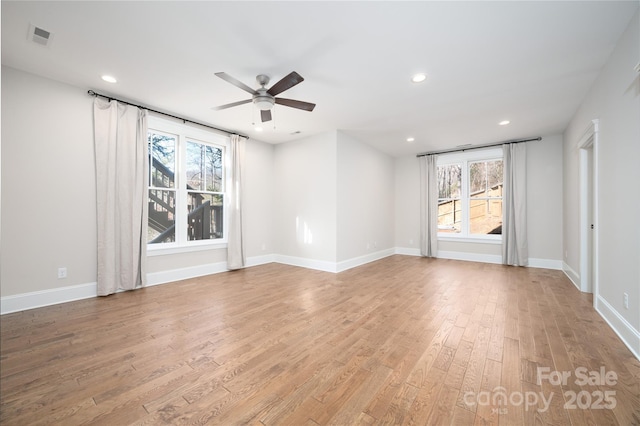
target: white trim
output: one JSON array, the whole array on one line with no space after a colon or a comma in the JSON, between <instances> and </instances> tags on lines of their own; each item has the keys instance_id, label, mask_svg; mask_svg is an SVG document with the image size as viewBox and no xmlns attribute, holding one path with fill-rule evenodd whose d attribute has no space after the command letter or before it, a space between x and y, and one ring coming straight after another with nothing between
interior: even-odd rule
<instances>
[{"instance_id":1,"label":"white trim","mask_svg":"<svg viewBox=\"0 0 640 426\"><path fill-rule=\"evenodd\" d=\"M495 255L474 253L451 251L446 251L438 250L437 254L437 258L457 260L478 262L496 264L502 264L502 255Z\"/></svg>"},{"instance_id":2,"label":"white trim","mask_svg":"<svg viewBox=\"0 0 640 426\"><path fill-rule=\"evenodd\" d=\"M62 287L53 289L32 292L0 297L0 314L4 315L10 313L53 305L73 301L96 297L97 295L97 282Z\"/></svg>"},{"instance_id":3,"label":"white trim","mask_svg":"<svg viewBox=\"0 0 640 426\"><path fill-rule=\"evenodd\" d=\"M590 122L577 143L579 162L579 185L580 249L580 291L594 293L594 308L597 300L598 290L598 236L599 232L598 219L598 140L599 120L595 119ZM592 169L589 171L588 152L592 148ZM589 197L589 190L590 186L592 190L592 198ZM590 228L591 224L595 225L592 233ZM591 236L591 247L587 242ZM589 221L589 213L594 216ZM590 171L592 180L589 184Z\"/></svg>"},{"instance_id":4,"label":"white trim","mask_svg":"<svg viewBox=\"0 0 640 426\"><path fill-rule=\"evenodd\" d=\"M437 258L456 260L477 262L495 264L502 264L502 255L496 255L467 252L449 251L438 250ZM562 260L534 258L529 258L528 261L527 267L557 270L563 270ZM411 255L419 255L419 251L417 254L406 253ZM402 251L406 249L398 249ZM404 253L397 253L400 254L406 254Z\"/></svg>"},{"instance_id":5,"label":"white trim","mask_svg":"<svg viewBox=\"0 0 640 426\"><path fill-rule=\"evenodd\" d=\"M455 164L460 162L469 161L469 162L498 159L502 159L503 155L503 151L502 144L498 146L494 146L469 150L465 150L448 153L437 154L437 166Z\"/></svg>"},{"instance_id":6,"label":"white trim","mask_svg":"<svg viewBox=\"0 0 640 426\"><path fill-rule=\"evenodd\" d=\"M533 268L537 268L557 270L563 270L563 262L560 260L551 259L529 258L527 266Z\"/></svg>"},{"instance_id":7,"label":"white trim","mask_svg":"<svg viewBox=\"0 0 640 426\"><path fill-rule=\"evenodd\" d=\"M221 242L219 243L214 243L180 246L176 245L170 246L165 246L165 244L160 244L160 247L155 244L147 244L147 256L150 257L168 255L210 250L214 250L227 249L227 242ZM207 240L198 240L202 242Z\"/></svg>"},{"instance_id":8,"label":"white trim","mask_svg":"<svg viewBox=\"0 0 640 426\"><path fill-rule=\"evenodd\" d=\"M151 273L147 273L147 286L153 286L196 277L224 272L228 270L225 262L218 262L216 263L208 264L170 270Z\"/></svg>"},{"instance_id":9,"label":"white trim","mask_svg":"<svg viewBox=\"0 0 640 426\"><path fill-rule=\"evenodd\" d=\"M598 295L598 302L595 309L628 348L639 361L640 359L640 333L603 298Z\"/></svg>"},{"instance_id":10,"label":"white trim","mask_svg":"<svg viewBox=\"0 0 640 426\"><path fill-rule=\"evenodd\" d=\"M0 297L0 315L79 300L97 297L97 283L90 283L20 294ZM334 273L340 272L378 260L395 254L413 256L420 256L420 249L396 247L379 251L339 262L323 261L305 258L273 254L251 257L247 258L247 267L271 263L278 263ZM215 274L228 271L227 265L225 261L214 263L151 273L147 274L147 287L208 275ZM499 264L502 260L501 256L449 251L438 251L438 258ZM529 258L530 266L552 269L563 269L556 267L560 261Z\"/></svg>"},{"instance_id":11,"label":"white trim","mask_svg":"<svg viewBox=\"0 0 640 426\"><path fill-rule=\"evenodd\" d=\"M274 262L294 266L323 271L337 273L337 265L335 262L319 260L276 254L274 256Z\"/></svg>"},{"instance_id":12,"label":"white trim","mask_svg":"<svg viewBox=\"0 0 640 426\"><path fill-rule=\"evenodd\" d=\"M97 297L97 282L88 283L14 295L0 297L0 315L80 300ZM186 279L228 271L225 261L216 263L153 273L148 273L146 287L164 284ZM273 262L273 255L251 257L247 259L247 267Z\"/></svg>"},{"instance_id":13,"label":"white trim","mask_svg":"<svg viewBox=\"0 0 640 426\"><path fill-rule=\"evenodd\" d=\"M421 256L421 254L420 249L416 248L396 247L394 250L394 254L412 256Z\"/></svg>"},{"instance_id":14,"label":"white trim","mask_svg":"<svg viewBox=\"0 0 640 426\"><path fill-rule=\"evenodd\" d=\"M246 267L252 267L275 262L275 258L273 254L267 254L269 255L255 256L251 257L247 257L246 262Z\"/></svg>"},{"instance_id":15,"label":"white trim","mask_svg":"<svg viewBox=\"0 0 640 426\"><path fill-rule=\"evenodd\" d=\"M455 165L461 165L461 185L459 199L461 203L461 228L460 232L455 234L451 233L438 231L437 236L438 240L498 244L502 244L502 235L486 235L482 236L471 233L469 216L471 207L470 206L471 198L469 184L470 186L469 167L470 163L486 161L503 161L504 155L502 146L492 146L485 149L471 150L465 151L465 150L449 153L438 154L436 159L437 167ZM502 196L499 200L503 200Z\"/></svg>"},{"instance_id":16,"label":"white trim","mask_svg":"<svg viewBox=\"0 0 640 426\"><path fill-rule=\"evenodd\" d=\"M175 192L176 199L175 222L175 243L147 244L148 255L152 256L203 250L226 248L228 223L228 198L227 184L230 179L229 153L230 149L230 137L186 122L179 122L155 115L148 115L148 131L175 137L176 142L175 149L175 167L174 188L166 188L152 187L153 189L164 190L170 189ZM223 237L218 239L190 241L187 237L187 226L178 226L179 223L186 224L186 208L180 209L187 205L187 195L189 191L184 185L186 177L185 173L186 167L186 149L188 141L211 146L222 149L223 175L222 188L220 192L197 190L192 192L200 192L208 195L213 194L223 194ZM147 182L147 193L150 187ZM151 164L148 171L151 173Z\"/></svg>"},{"instance_id":17,"label":"white trim","mask_svg":"<svg viewBox=\"0 0 640 426\"><path fill-rule=\"evenodd\" d=\"M502 245L502 235L488 235L481 237L462 236L458 237L453 234L438 234L438 241L454 242L459 243L489 244L498 245Z\"/></svg>"},{"instance_id":18,"label":"white trim","mask_svg":"<svg viewBox=\"0 0 640 426\"><path fill-rule=\"evenodd\" d=\"M578 290L581 291L580 286L580 277L566 262L562 262L562 269L565 274Z\"/></svg>"},{"instance_id":19,"label":"white trim","mask_svg":"<svg viewBox=\"0 0 640 426\"><path fill-rule=\"evenodd\" d=\"M343 261L337 263L336 268L336 272L342 272L352 268L366 264L395 254L395 249L392 248L379 251Z\"/></svg>"}]
</instances>

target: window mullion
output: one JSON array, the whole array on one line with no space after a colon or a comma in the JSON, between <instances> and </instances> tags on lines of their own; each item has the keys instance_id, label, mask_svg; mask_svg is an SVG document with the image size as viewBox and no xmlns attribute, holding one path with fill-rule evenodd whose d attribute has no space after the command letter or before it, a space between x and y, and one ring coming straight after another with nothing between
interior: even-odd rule
<instances>
[{"instance_id":1,"label":"window mullion","mask_svg":"<svg viewBox=\"0 0 640 426\"><path fill-rule=\"evenodd\" d=\"M467 237L469 234L469 210L470 206L469 193L469 166L468 161L464 160L462 164L462 189L461 193L462 211L462 224L461 235Z\"/></svg>"},{"instance_id":2,"label":"window mullion","mask_svg":"<svg viewBox=\"0 0 640 426\"><path fill-rule=\"evenodd\" d=\"M176 241L182 245L186 243L187 239L186 231L187 217L188 215L187 206L186 169L186 142L184 137L181 133L178 138L177 160L178 170L176 186L177 190L176 222L175 226L176 236Z\"/></svg>"}]
</instances>

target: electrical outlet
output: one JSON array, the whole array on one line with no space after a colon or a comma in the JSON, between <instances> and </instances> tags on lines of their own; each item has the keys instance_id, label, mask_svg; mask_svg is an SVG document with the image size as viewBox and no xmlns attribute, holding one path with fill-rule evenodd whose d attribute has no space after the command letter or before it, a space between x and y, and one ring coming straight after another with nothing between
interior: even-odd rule
<instances>
[{"instance_id":1,"label":"electrical outlet","mask_svg":"<svg viewBox=\"0 0 640 426\"><path fill-rule=\"evenodd\" d=\"M58 279L62 279L67 278L67 268L65 267L61 267L59 268L58 269Z\"/></svg>"},{"instance_id":2,"label":"electrical outlet","mask_svg":"<svg viewBox=\"0 0 640 426\"><path fill-rule=\"evenodd\" d=\"M625 309L629 309L629 298L627 293L623 293L623 305Z\"/></svg>"},{"instance_id":3,"label":"electrical outlet","mask_svg":"<svg viewBox=\"0 0 640 426\"><path fill-rule=\"evenodd\" d=\"M409 239L409 245L413 245L413 241L415 241L413 239Z\"/></svg>"}]
</instances>

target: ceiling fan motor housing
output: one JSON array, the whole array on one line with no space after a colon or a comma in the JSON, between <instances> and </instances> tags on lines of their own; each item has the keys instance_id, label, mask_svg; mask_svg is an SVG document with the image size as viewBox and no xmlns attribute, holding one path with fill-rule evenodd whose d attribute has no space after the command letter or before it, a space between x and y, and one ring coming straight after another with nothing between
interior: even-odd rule
<instances>
[{"instance_id":1,"label":"ceiling fan motor housing","mask_svg":"<svg viewBox=\"0 0 640 426\"><path fill-rule=\"evenodd\" d=\"M261 110L271 110L275 103L275 98L267 93L265 89L258 89L258 94L253 96L253 103Z\"/></svg>"}]
</instances>

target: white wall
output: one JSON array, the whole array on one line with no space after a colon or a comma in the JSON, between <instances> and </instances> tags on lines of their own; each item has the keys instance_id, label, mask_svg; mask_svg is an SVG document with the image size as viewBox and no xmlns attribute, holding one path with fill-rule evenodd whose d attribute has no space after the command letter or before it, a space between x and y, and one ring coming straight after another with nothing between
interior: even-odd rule
<instances>
[{"instance_id":1,"label":"white wall","mask_svg":"<svg viewBox=\"0 0 640 426\"><path fill-rule=\"evenodd\" d=\"M544 136L541 141L527 142L527 211L530 266L561 268L562 252L562 207L563 203L562 168L562 137L558 135ZM398 158L395 160L396 170L396 211L395 221L396 227L396 245L402 253L419 254L420 223L419 218L419 163L415 156ZM439 256L469 260L501 262L501 244L439 241L438 246Z\"/></svg>"},{"instance_id":2,"label":"white wall","mask_svg":"<svg viewBox=\"0 0 640 426\"><path fill-rule=\"evenodd\" d=\"M336 177L336 154L337 146L336 131L323 134L275 146L274 158L276 194L274 211L277 240L274 252L284 257L336 263L336 222L337 218L336 201L337 182Z\"/></svg>"},{"instance_id":3,"label":"white wall","mask_svg":"<svg viewBox=\"0 0 640 426\"><path fill-rule=\"evenodd\" d=\"M275 261L317 269L336 272L392 254L394 250L394 162L392 158L339 131L334 131L275 146L274 159L277 189L274 208L276 236Z\"/></svg>"},{"instance_id":4,"label":"white wall","mask_svg":"<svg viewBox=\"0 0 640 426\"><path fill-rule=\"evenodd\" d=\"M563 153L563 140L561 135L543 136L541 141L527 143L527 223L529 243L529 257L535 259L543 259L556 261L559 268L562 260L563 192L563 173L562 169Z\"/></svg>"},{"instance_id":5,"label":"white wall","mask_svg":"<svg viewBox=\"0 0 640 426\"><path fill-rule=\"evenodd\" d=\"M96 231L95 164L93 138L93 99L82 89L2 66L2 224L0 292L2 297L62 289L71 286L95 287L96 275ZM259 256L273 251L273 205L274 189L273 146L250 139L246 148L245 202L248 210L245 219L247 231L247 256ZM149 257L146 268L152 282L167 281L162 277L181 277L165 273L180 270L182 274L204 273L221 269L226 261L226 250L219 249ZM57 268L67 267L68 278L57 279Z\"/></svg>"},{"instance_id":6,"label":"white wall","mask_svg":"<svg viewBox=\"0 0 640 426\"><path fill-rule=\"evenodd\" d=\"M92 99L81 89L37 77L2 66L2 226L0 287L2 296L44 290L81 283L96 282L96 211ZM57 267L68 267L68 278L57 280Z\"/></svg>"},{"instance_id":7,"label":"white wall","mask_svg":"<svg viewBox=\"0 0 640 426\"><path fill-rule=\"evenodd\" d=\"M415 155L404 157L395 158L395 177L394 181L395 189L395 246L404 249L409 253L419 255L420 233L420 175L419 162Z\"/></svg>"},{"instance_id":8,"label":"white wall","mask_svg":"<svg viewBox=\"0 0 640 426\"><path fill-rule=\"evenodd\" d=\"M640 253L640 199L637 185L640 180L640 76L633 68L640 60L640 13L636 13L589 93L581 105L564 134L564 190L566 195L564 205L564 248L568 254L564 262L574 271L580 272L579 197L579 165L577 144L585 130L593 119L599 119L598 152L597 166L599 174L597 185L599 189L598 215L599 257L598 265L600 294L596 308L621 336L636 355L640 356ZM629 295L629 309L623 308L623 292Z\"/></svg>"},{"instance_id":9,"label":"white wall","mask_svg":"<svg viewBox=\"0 0 640 426\"><path fill-rule=\"evenodd\" d=\"M394 159L341 132L337 132L337 261L344 261L386 250L394 249L394 195L395 191L394 178Z\"/></svg>"},{"instance_id":10,"label":"white wall","mask_svg":"<svg viewBox=\"0 0 640 426\"><path fill-rule=\"evenodd\" d=\"M243 213L245 222L246 250L247 257L263 256L274 252L274 208L275 204L274 200L277 190L275 184L274 149L273 145L249 139L246 144L245 162L244 209Z\"/></svg>"}]
</instances>

